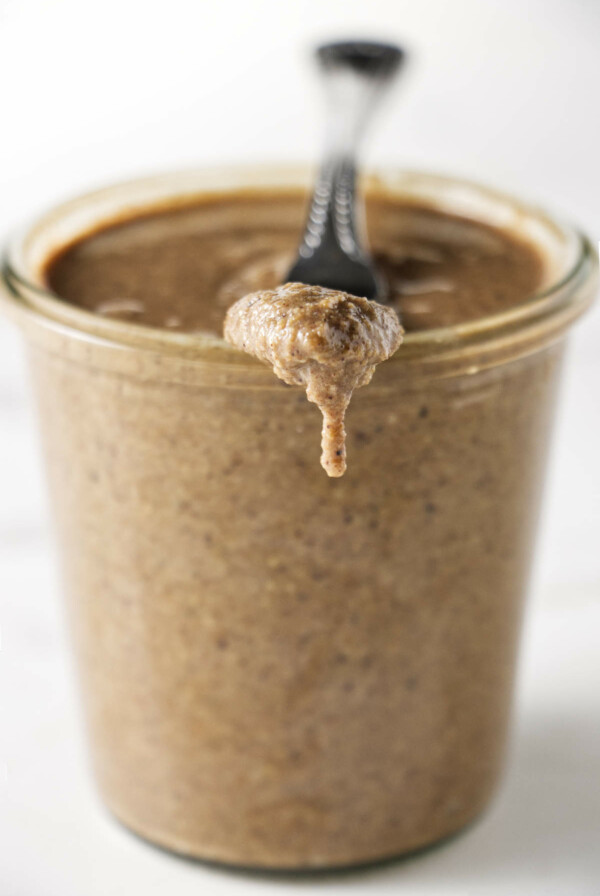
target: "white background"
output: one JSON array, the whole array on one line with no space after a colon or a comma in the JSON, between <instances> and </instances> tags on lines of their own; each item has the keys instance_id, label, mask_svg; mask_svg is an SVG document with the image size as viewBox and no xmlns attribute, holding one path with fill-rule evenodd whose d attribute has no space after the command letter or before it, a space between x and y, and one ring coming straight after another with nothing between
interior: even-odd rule
<instances>
[{"instance_id":1,"label":"white background","mask_svg":"<svg viewBox=\"0 0 600 896\"><path fill-rule=\"evenodd\" d=\"M305 58L314 40L362 35L402 41L413 51L413 64L381 116L367 152L368 161L464 174L528 196L584 226L596 242L600 234L600 2L593 0L365 0L360 5L347 0L189 0L106 0L94 4L73 0L0 0L1 135L0 140L0 234L59 198L111 180L204 162L313 160L318 147L318 91ZM91 788L80 739L73 681L49 536L41 470L19 339L7 322L0 325L0 896L112 896L118 894L245 894L311 891L359 893L596 896L600 893L600 544L600 351L600 313L596 309L573 333L556 432L522 657L517 714L510 765L504 788L484 821L456 841L434 853L367 874L293 882L217 872L169 858L136 841L107 819Z\"/></svg>"}]
</instances>

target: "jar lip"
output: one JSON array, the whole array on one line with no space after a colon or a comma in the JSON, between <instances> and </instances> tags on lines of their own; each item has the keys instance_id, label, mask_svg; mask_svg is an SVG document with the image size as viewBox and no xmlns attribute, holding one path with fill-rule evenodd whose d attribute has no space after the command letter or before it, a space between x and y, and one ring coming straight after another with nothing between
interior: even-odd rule
<instances>
[{"instance_id":1,"label":"jar lip","mask_svg":"<svg viewBox=\"0 0 600 896\"><path fill-rule=\"evenodd\" d=\"M121 213L96 220L96 227L84 227L46 253L45 260L61 247L102 225L180 202L187 205L197 199L243 191L260 194L294 192L310 184L309 166L261 165L254 166L232 165L169 173L117 183L83 195L54 207L15 236L5 252L2 267L2 279L12 301L34 315L38 322L73 336L125 348L147 349L168 354L180 354L227 364L255 366L259 361L227 344L224 339L208 332L185 333L103 317L65 301L26 273L22 247L28 237L54 216L79 214L93 201L127 198L127 193L133 191L137 197L122 204ZM558 311L563 318L573 319L583 312L593 297L593 290L577 289L587 283L593 287L598 261L594 247L583 233L542 210L511 195L465 179L443 175L386 168L363 176L364 191L389 197L412 195L450 213L477 221L477 216L468 214L468 206L475 198L526 214L571 242L572 260L560 274L527 299L500 312L453 325L406 333L401 347L389 361L395 362L479 345L500 335L522 330L550 318ZM445 190L451 194L443 202L439 195ZM45 265L38 263L38 271Z\"/></svg>"}]
</instances>

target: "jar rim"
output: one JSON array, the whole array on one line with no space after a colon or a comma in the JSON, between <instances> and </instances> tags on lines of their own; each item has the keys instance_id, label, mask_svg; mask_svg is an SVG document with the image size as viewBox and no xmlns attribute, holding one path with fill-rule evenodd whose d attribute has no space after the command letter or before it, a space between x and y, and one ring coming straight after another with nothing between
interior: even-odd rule
<instances>
[{"instance_id":1,"label":"jar rim","mask_svg":"<svg viewBox=\"0 0 600 896\"><path fill-rule=\"evenodd\" d=\"M108 224L175 205L242 192L257 195L291 193L309 187L311 171L307 166L253 166L233 165L164 174L117 183L80 196L55 206L15 236L4 254L1 277L10 302L47 327L58 328L68 335L121 348L147 349L157 352L230 365L253 366L260 362L210 333L185 333L103 317L65 301L43 285L40 274L50 256L72 242ZM514 196L462 178L389 168L364 175L361 181L365 193L389 198L410 196L444 211L472 220L509 228L511 218L543 227L559 241L569 256L561 271L532 296L500 312L449 326L408 332L400 348L389 361L393 363L477 352L510 341L531 340L533 329L539 338L567 325L584 311L593 298L598 266L596 250L584 234L534 206L522 202ZM53 223L58 232L51 248L47 241L47 232ZM93 206L99 214L90 214Z\"/></svg>"}]
</instances>

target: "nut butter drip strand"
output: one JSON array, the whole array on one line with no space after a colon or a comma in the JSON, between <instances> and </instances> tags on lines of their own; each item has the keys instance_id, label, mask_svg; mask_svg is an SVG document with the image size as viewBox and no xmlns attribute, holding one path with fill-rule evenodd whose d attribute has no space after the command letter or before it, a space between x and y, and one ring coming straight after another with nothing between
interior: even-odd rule
<instances>
[{"instance_id":1,"label":"nut butter drip strand","mask_svg":"<svg viewBox=\"0 0 600 896\"><path fill-rule=\"evenodd\" d=\"M295 283L288 283L275 289L252 293L242 298L228 309L224 326L224 337L235 346L271 364L277 376L289 385L303 385L310 401L318 405L323 415L321 464L330 477L339 477L346 471L344 418L353 391L371 380L377 364L389 358L400 345L403 331L395 311L378 303L335 290Z\"/></svg>"},{"instance_id":2,"label":"nut butter drip strand","mask_svg":"<svg viewBox=\"0 0 600 896\"><path fill-rule=\"evenodd\" d=\"M354 386L348 391L337 383L327 383L314 385L312 376L307 380L306 389L308 399L320 408L323 418L321 445L322 452L320 461L322 466L330 477L341 477L346 470L346 446L345 415Z\"/></svg>"}]
</instances>

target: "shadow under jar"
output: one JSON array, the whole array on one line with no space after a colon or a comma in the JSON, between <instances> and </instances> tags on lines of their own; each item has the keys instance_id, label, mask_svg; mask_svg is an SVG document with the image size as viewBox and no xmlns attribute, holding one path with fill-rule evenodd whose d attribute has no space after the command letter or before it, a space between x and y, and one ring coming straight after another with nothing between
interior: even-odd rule
<instances>
[{"instance_id":1,"label":"shadow under jar","mask_svg":"<svg viewBox=\"0 0 600 896\"><path fill-rule=\"evenodd\" d=\"M349 468L343 479L329 480L318 466L319 414L300 390L280 384L269 369L210 335L177 332L108 319L63 301L43 288L44 265L61 246L115 219L207 196L246 192L301 195L308 181L305 171L233 169L167 176L112 187L67 203L39 219L12 247L4 271L5 306L23 328L33 373L93 761L100 790L111 811L137 833L178 853L231 864L276 869L304 869L354 865L415 850L458 831L483 809L496 786L504 752L523 596L526 587L559 367L567 330L592 299L597 264L586 239L515 200L464 182L421 174L388 174L364 180L367 195L421 203L519 234L540 249L546 279L535 296L500 313L448 327L410 332L399 350L353 398L348 417Z\"/></svg>"}]
</instances>

